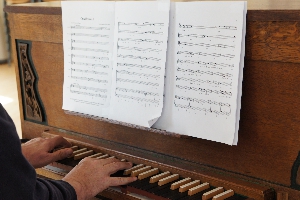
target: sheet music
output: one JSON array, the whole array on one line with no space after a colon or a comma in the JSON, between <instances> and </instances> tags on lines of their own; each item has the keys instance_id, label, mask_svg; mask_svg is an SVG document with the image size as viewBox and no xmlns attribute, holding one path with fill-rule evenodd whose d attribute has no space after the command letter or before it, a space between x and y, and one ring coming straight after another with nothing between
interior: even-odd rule
<instances>
[{"instance_id":1,"label":"sheet music","mask_svg":"<svg viewBox=\"0 0 300 200\"><path fill-rule=\"evenodd\" d=\"M163 95L165 67L167 46L169 17L169 2L116 2L116 11L115 50L113 77L113 88L111 118L119 121L141 125L149 128L161 115L163 104Z\"/></svg>"},{"instance_id":2,"label":"sheet music","mask_svg":"<svg viewBox=\"0 0 300 200\"><path fill-rule=\"evenodd\" d=\"M228 144L235 144L234 139L236 130L237 112L237 106L240 102L240 97L238 97L238 92L240 72L240 65L245 3L241 2L176 2L175 7L173 33L170 37L173 37L174 45L172 49L174 49L172 66L168 65L168 67L176 66L172 71L167 71L173 80L169 81L171 84L166 86L166 91L172 91L167 94L165 101L173 106L165 106L162 117L154 127L162 128L171 131L196 137L221 142Z\"/></svg>"},{"instance_id":3,"label":"sheet music","mask_svg":"<svg viewBox=\"0 0 300 200\"><path fill-rule=\"evenodd\" d=\"M65 64L64 77L64 88L63 109L98 116L107 116L109 111L111 88L112 62L114 31L114 10L115 2L61 2L63 11L64 53Z\"/></svg>"}]
</instances>

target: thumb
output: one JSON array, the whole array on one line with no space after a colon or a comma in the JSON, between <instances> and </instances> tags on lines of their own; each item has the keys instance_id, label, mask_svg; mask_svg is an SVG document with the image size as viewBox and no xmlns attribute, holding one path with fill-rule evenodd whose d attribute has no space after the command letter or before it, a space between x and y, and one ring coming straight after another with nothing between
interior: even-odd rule
<instances>
[{"instance_id":1,"label":"thumb","mask_svg":"<svg viewBox=\"0 0 300 200\"><path fill-rule=\"evenodd\" d=\"M72 155L73 151L71 148L63 148L65 149L61 149L52 153L53 159L52 157L53 161L61 160L66 158Z\"/></svg>"}]
</instances>

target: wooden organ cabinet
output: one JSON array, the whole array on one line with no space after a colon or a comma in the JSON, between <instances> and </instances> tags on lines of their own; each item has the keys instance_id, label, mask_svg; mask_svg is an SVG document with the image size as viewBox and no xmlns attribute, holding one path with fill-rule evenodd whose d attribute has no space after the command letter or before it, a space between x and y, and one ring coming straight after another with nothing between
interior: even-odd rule
<instances>
[{"instance_id":1,"label":"wooden organ cabinet","mask_svg":"<svg viewBox=\"0 0 300 200\"><path fill-rule=\"evenodd\" d=\"M231 146L186 136L170 134L163 131L150 129L139 129L98 120L67 114L62 109L64 62L63 52L62 21L60 2L37 3L7 6L4 11L7 12L11 34L21 114L22 128L22 137L29 139L40 136L49 137L56 135L60 135L68 139L80 149L85 148L96 153L106 154L130 161L137 165L142 164L151 168L158 168L160 174L168 171L172 174L179 174L179 180L189 178L191 182L201 180L196 185L209 182L209 190L220 187L225 191L234 191L234 195L227 199L252 199L261 200L277 199L281 200L294 199L300 199L300 55L300 2L296 1L267 0L254 0L248 2L246 41L246 48L241 115L238 146ZM135 184L115 189L108 189L98 195L100 199L137 199L131 194L138 194L154 199L208 199L200 193L190 196L187 191L170 190L170 184L166 186L153 185L151 189L149 181L142 186ZM71 160L70 162L62 161L37 170L40 176L56 179L61 178L77 161ZM154 192L153 186L157 189L164 187L164 191L159 193ZM172 197L166 195L173 192ZM138 181L142 183L145 179Z\"/></svg>"}]
</instances>

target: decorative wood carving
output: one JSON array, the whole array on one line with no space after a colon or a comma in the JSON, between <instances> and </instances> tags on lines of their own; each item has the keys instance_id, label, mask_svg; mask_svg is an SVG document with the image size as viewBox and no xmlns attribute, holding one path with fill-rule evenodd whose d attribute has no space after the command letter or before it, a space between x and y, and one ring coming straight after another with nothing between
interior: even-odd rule
<instances>
[{"instance_id":1,"label":"decorative wood carving","mask_svg":"<svg viewBox=\"0 0 300 200\"><path fill-rule=\"evenodd\" d=\"M30 120L38 122L44 122L45 120L45 116L44 118L45 113L40 99L38 93L37 84L38 78L33 65L30 59L30 51L29 44L20 42L17 42L18 53L19 63L19 67L21 86L22 93L23 107L24 120Z\"/></svg>"}]
</instances>

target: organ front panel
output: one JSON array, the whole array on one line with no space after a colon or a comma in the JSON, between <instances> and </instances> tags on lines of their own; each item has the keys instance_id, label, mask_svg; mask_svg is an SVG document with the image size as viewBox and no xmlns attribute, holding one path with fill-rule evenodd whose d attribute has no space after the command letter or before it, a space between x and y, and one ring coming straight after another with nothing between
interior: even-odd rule
<instances>
[{"instance_id":1,"label":"organ front panel","mask_svg":"<svg viewBox=\"0 0 300 200\"><path fill-rule=\"evenodd\" d=\"M113 157L130 161L140 168L125 173L126 176L139 176L139 181L115 190L109 189L103 192L100 196L111 199L137 199L127 194L135 194L154 199L170 199L173 194L180 199L240 199L300 199L300 176L298 172L300 164L299 143L300 121L299 108L300 90L299 49L300 27L299 23L300 3L296 1L264 0L248 2L245 64L243 78L243 91L238 146L232 146L177 134L172 134L159 130L134 128L112 123L108 120L98 120L67 113L62 108L62 95L64 64L62 39L62 20L60 2L34 3L8 6L4 9L8 15L18 91L23 138L46 137L61 135L72 142L77 152L73 157L37 170L40 176L60 179L86 155L101 159Z\"/></svg>"}]
</instances>

